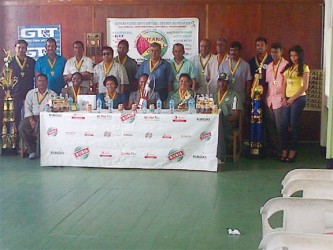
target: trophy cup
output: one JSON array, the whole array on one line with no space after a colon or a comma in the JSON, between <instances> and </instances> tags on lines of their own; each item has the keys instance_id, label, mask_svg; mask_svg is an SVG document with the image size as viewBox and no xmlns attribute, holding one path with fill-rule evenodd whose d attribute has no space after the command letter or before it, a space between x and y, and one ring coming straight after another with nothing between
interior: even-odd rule
<instances>
[{"instance_id":1,"label":"trophy cup","mask_svg":"<svg viewBox=\"0 0 333 250\"><path fill-rule=\"evenodd\" d=\"M147 102L147 106L148 106L148 102L151 98L154 93L155 88L156 84L155 76L154 75L150 75L148 78L146 83L144 87L143 93L140 98L139 100L138 107L139 108L141 109L142 108L142 104L144 100Z\"/></svg>"},{"instance_id":2,"label":"trophy cup","mask_svg":"<svg viewBox=\"0 0 333 250\"><path fill-rule=\"evenodd\" d=\"M9 67L9 63L13 60L9 50L3 50L5 54L4 60L5 64L2 72L2 76L0 80L0 86L5 94L2 103L0 103L3 107L3 116L1 134L2 144L2 148L1 155L17 154L16 147L17 133L17 129L15 124L14 107L14 100L11 94L12 89L18 83L18 78L12 76L13 70Z\"/></svg>"},{"instance_id":3,"label":"trophy cup","mask_svg":"<svg viewBox=\"0 0 333 250\"><path fill-rule=\"evenodd\" d=\"M262 64L258 69L258 73L255 74L253 84L251 91L252 107L251 111L250 128L250 157L257 158L258 158L262 157L263 151L262 153L263 141L263 130L262 107L262 102L261 98L263 93L263 87L259 84L259 80L261 76L261 70Z\"/></svg>"}]
</instances>

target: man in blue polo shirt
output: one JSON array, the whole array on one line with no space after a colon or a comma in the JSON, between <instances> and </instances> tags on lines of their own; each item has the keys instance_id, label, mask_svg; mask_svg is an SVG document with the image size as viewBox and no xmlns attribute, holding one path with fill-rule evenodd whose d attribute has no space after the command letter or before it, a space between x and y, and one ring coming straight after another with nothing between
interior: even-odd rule
<instances>
[{"instance_id":1,"label":"man in blue polo shirt","mask_svg":"<svg viewBox=\"0 0 333 250\"><path fill-rule=\"evenodd\" d=\"M175 78L170 66L169 62L161 58L161 45L155 42L150 45L150 59L143 62L140 66L136 74L136 79L139 79L142 74L145 73L149 75L155 75L156 84L155 91L157 91L162 101L167 101L168 93L172 91L173 82Z\"/></svg>"},{"instance_id":2,"label":"man in blue polo shirt","mask_svg":"<svg viewBox=\"0 0 333 250\"><path fill-rule=\"evenodd\" d=\"M65 58L56 54L56 50L57 46L54 38L48 38L46 42L46 46L45 47L46 51L46 55L39 58L38 59L35 66L35 77L37 80L37 76L42 73L47 75L48 81L48 89L51 89L59 95L61 93L61 89L66 85L63 78L63 73L66 61Z\"/></svg>"}]
</instances>

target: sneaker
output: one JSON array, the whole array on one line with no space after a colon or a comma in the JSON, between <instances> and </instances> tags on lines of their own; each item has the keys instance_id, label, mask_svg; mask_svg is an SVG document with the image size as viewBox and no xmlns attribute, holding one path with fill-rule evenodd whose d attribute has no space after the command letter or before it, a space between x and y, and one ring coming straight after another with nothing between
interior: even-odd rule
<instances>
[{"instance_id":1,"label":"sneaker","mask_svg":"<svg viewBox=\"0 0 333 250\"><path fill-rule=\"evenodd\" d=\"M31 160L32 159L36 159L37 157L36 153L34 152L29 154L29 159Z\"/></svg>"}]
</instances>

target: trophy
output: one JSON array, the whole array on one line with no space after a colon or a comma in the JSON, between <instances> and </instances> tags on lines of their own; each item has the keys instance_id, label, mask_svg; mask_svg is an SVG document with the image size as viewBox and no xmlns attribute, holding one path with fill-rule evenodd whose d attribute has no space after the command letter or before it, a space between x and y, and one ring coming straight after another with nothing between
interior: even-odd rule
<instances>
[{"instance_id":1,"label":"trophy","mask_svg":"<svg viewBox=\"0 0 333 250\"><path fill-rule=\"evenodd\" d=\"M147 103L151 98L154 93L155 88L156 84L155 76L154 75L150 75L148 78L146 83L144 87L143 93L140 98L138 105L139 108L142 108L142 104L145 99Z\"/></svg>"},{"instance_id":2,"label":"trophy","mask_svg":"<svg viewBox=\"0 0 333 250\"><path fill-rule=\"evenodd\" d=\"M261 72L262 64L261 64L258 69L258 73L255 74L253 84L251 91L252 107L251 111L250 128L250 156L255 157L262 157L263 137L263 130L262 107L262 100L261 100L263 92L263 87L259 84L259 80L261 77Z\"/></svg>"},{"instance_id":3,"label":"trophy","mask_svg":"<svg viewBox=\"0 0 333 250\"><path fill-rule=\"evenodd\" d=\"M13 70L9 67L9 63L13 60L11 54L9 50L3 50L5 54L4 60L5 64L2 72L2 76L0 80L0 86L5 95L4 95L2 103L0 103L3 107L3 116L1 133L2 145L2 149L1 154L3 155L12 154L16 154L16 150L17 130L15 123L14 108L14 100L11 94L12 89L18 83L18 78L12 76Z\"/></svg>"}]
</instances>

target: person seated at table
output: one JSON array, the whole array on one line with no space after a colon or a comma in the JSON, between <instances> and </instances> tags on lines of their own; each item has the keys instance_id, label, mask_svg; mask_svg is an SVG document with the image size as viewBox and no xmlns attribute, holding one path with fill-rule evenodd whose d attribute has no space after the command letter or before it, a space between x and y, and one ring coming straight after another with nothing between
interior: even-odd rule
<instances>
[{"instance_id":1,"label":"person seated at table","mask_svg":"<svg viewBox=\"0 0 333 250\"><path fill-rule=\"evenodd\" d=\"M22 138L27 148L30 160L39 157L39 139L40 135L39 130L39 115L41 111L43 111L50 98L57 95L53 90L47 89L48 81L48 77L44 74L39 74L36 80L36 84L37 88L31 90L27 93L25 101L25 117L20 123L18 128L20 137Z\"/></svg>"},{"instance_id":2,"label":"person seated at table","mask_svg":"<svg viewBox=\"0 0 333 250\"><path fill-rule=\"evenodd\" d=\"M89 92L89 88L82 86L81 87L82 79L82 74L79 72L75 72L72 77L71 80L73 85L66 88L62 88L62 90L61 92L63 96L67 95L72 98L74 103L77 103L77 96L79 95L83 95L92 94L90 93Z\"/></svg>"},{"instance_id":3,"label":"person seated at table","mask_svg":"<svg viewBox=\"0 0 333 250\"><path fill-rule=\"evenodd\" d=\"M97 96L97 101L99 98L102 102L102 107L103 109L107 109L109 105L109 100L112 99L113 103L113 108L116 109L117 109L119 104L123 104L125 100L125 98L124 94L118 93L116 90L118 86L118 81L116 77L112 75L110 76L108 76L104 79L103 84L106 88L106 92L104 93L99 93Z\"/></svg>"},{"instance_id":4,"label":"person seated at table","mask_svg":"<svg viewBox=\"0 0 333 250\"><path fill-rule=\"evenodd\" d=\"M144 73L140 75L139 80L139 89L136 91L131 93L129 98L128 109L131 109L133 104L137 104L139 108L141 107L143 98L144 99L147 100L147 106L148 108L150 104L154 104L156 108L156 101L158 100L159 96L158 92L154 91L152 94L151 91L147 90L146 89L147 93L145 95L145 89L146 85L149 75L145 73Z\"/></svg>"},{"instance_id":5,"label":"person seated at table","mask_svg":"<svg viewBox=\"0 0 333 250\"><path fill-rule=\"evenodd\" d=\"M238 130L239 120L240 114L243 109L242 103L239 94L235 91L229 88L230 81L227 73L221 73L218 78L218 91L214 95L214 103L218 104L219 109L221 110L220 117L219 135L218 150L218 159L223 162L225 159L227 149L232 145L232 135L234 131Z\"/></svg>"},{"instance_id":6,"label":"person seated at table","mask_svg":"<svg viewBox=\"0 0 333 250\"><path fill-rule=\"evenodd\" d=\"M166 105L169 109L169 102L172 98L173 99L175 103L175 107L179 109L187 109L188 100L192 97L194 98L195 94L191 87L192 80L191 79L190 75L186 73L184 73L180 75L179 80L179 88L176 90L170 93L169 94L167 101L167 105Z\"/></svg>"}]
</instances>

